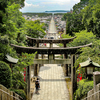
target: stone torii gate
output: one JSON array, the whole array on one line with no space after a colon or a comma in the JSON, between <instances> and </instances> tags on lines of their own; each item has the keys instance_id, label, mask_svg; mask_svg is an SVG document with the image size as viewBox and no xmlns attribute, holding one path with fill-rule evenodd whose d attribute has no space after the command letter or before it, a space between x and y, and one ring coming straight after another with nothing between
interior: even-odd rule
<instances>
[{"instance_id":1,"label":"stone torii gate","mask_svg":"<svg viewBox=\"0 0 100 100\"><path fill-rule=\"evenodd\" d=\"M35 59L34 60L35 67L34 71L34 75L37 75L37 72L38 64L65 64L67 76L68 74L68 64L71 64L71 73L72 89L72 96L73 98L73 93L75 92L77 85L77 80L75 76L76 76L75 69L76 68L73 68L76 58L75 54L77 51L77 49L85 47L90 46L93 44L91 43L86 45L73 47L66 47L66 44L72 41L75 37L67 39L40 39L32 38L27 36L27 38L30 42L31 46L30 44L31 47L25 47L12 44L10 45L12 46L16 49L17 53L23 53L21 52L26 53L24 52L29 53L35 53L37 50L37 54ZM28 74L27 78L28 76L27 80L28 88L27 93L28 91L28 96L30 99L30 69L31 71L30 67L27 67L27 74L28 72L27 76ZM50 43L50 47L41 48L39 47L39 43ZM55 59L55 54L64 54L64 59ZM42 55L42 60L38 58L38 54L43 54L41 55L47 54L48 55L48 59L44 59ZM64 46L59 48L57 47L53 47L53 43L62 43L63 45ZM68 58L68 54L72 55L71 56L71 59ZM32 47L34 44L35 42L36 46L37 47Z\"/></svg>"}]
</instances>

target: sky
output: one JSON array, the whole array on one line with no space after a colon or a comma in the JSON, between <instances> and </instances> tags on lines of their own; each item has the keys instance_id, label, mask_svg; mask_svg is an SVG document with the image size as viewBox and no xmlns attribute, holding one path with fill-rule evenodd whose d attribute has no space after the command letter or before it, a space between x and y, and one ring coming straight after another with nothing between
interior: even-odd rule
<instances>
[{"instance_id":1,"label":"sky","mask_svg":"<svg viewBox=\"0 0 100 100\"><path fill-rule=\"evenodd\" d=\"M79 2L81 1L79 0L25 0L24 4L25 2L25 6L19 11L24 12L42 12L56 10L71 10L73 6Z\"/></svg>"}]
</instances>

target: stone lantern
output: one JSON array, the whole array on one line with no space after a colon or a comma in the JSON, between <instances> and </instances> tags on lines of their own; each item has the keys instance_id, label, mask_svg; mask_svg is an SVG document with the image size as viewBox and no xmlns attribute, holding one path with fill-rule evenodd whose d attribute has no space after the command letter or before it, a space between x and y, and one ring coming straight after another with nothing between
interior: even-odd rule
<instances>
[{"instance_id":1,"label":"stone lantern","mask_svg":"<svg viewBox=\"0 0 100 100\"><path fill-rule=\"evenodd\" d=\"M88 77L88 79L92 79L91 78L93 75L94 70L95 72L95 67L100 68L100 65L99 64L94 62L89 58L88 59L88 60L84 62L80 63L81 68L85 68L86 77Z\"/></svg>"}]
</instances>

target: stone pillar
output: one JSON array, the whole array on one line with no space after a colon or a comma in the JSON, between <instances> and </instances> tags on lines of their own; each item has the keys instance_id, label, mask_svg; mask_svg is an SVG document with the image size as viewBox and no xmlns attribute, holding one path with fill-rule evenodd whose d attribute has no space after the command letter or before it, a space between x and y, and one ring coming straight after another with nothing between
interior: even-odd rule
<instances>
[{"instance_id":1,"label":"stone pillar","mask_svg":"<svg viewBox=\"0 0 100 100\"><path fill-rule=\"evenodd\" d=\"M94 88L94 93L98 91L99 91L96 87L98 86L96 86L99 82L100 84L100 72L96 71L97 72L93 72L93 76ZM96 95L94 96L95 100L100 100L96 97L99 97Z\"/></svg>"},{"instance_id":2,"label":"stone pillar","mask_svg":"<svg viewBox=\"0 0 100 100\"><path fill-rule=\"evenodd\" d=\"M49 54L49 60L53 60L54 56L53 58L53 54Z\"/></svg>"},{"instance_id":3,"label":"stone pillar","mask_svg":"<svg viewBox=\"0 0 100 100\"><path fill-rule=\"evenodd\" d=\"M66 44L64 42L63 45L64 49L66 46ZM65 58L65 54L63 54L63 60Z\"/></svg>"},{"instance_id":4,"label":"stone pillar","mask_svg":"<svg viewBox=\"0 0 100 100\"><path fill-rule=\"evenodd\" d=\"M66 76L68 76L68 64L65 65L66 71ZM68 54L65 54L65 59L68 59Z\"/></svg>"},{"instance_id":5,"label":"stone pillar","mask_svg":"<svg viewBox=\"0 0 100 100\"><path fill-rule=\"evenodd\" d=\"M31 100L31 96L30 89L30 85L31 73L31 66L28 66L27 69L27 100Z\"/></svg>"},{"instance_id":6,"label":"stone pillar","mask_svg":"<svg viewBox=\"0 0 100 100\"><path fill-rule=\"evenodd\" d=\"M65 75L68 76L68 64L64 64L65 71ZM66 54L64 54L64 59L67 59L68 57L68 55ZM66 48L66 43L63 43L64 48Z\"/></svg>"},{"instance_id":7,"label":"stone pillar","mask_svg":"<svg viewBox=\"0 0 100 100\"><path fill-rule=\"evenodd\" d=\"M75 91L77 88L77 84L76 75L76 71L74 66L73 68L75 61L75 55L71 55L71 76L72 88L72 100L73 100L73 96Z\"/></svg>"},{"instance_id":8,"label":"stone pillar","mask_svg":"<svg viewBox=\"0 0 100 100\"><path fill-rule=\"evenodd\" d=\"M66 43L63 43L63 47L65 48L66 47Z\"/></svg>"},{"instance_id":9,"label":"stone pillar","mask_svg":"<svg viewBox=\"0 0 100 100\"><path fill-rule=\"evenodd\" d=\"M38 44L37 42L36 47L39 47L39 43Z\"/></svg>"},{"instance_id":10,"label":"stone pillar","mask_svg":"<svg viewBox=\"0 0 100 100\"><path fill-rule=\"evenodd\" d=\"M68 76L68 64L65 64L66 68L66 76Z\"/></svg>"},{"instance_id":11,"label":"stone pillar","mask_svg":"<svg viewBox=\"0 0 100 100\"><path fill-rule=\"evenodd\" d=\"M39 64L39 69L40 71L41 64Z\"/></svg>"},{"instance_id":12,"label":"stone pillar","mask_svg":"<svg viewBox=\"0 0 100 100\"><path fill-rule=\"evenodd\" d=\"M32 41L32 48L34 46L33 39Z\"/></svg>"},{"instance_id":13,"label":"stone pillar","mask_svg":"<svg viewBox=\"0 0 100 100\"><path fill-rule=\"evenodd\" d=\"M44 54L42 54L42 59L44 59Z\"/></svg>"},{"instance_id":14,"label":"stone pillar","mask_svg":"<svg viewBox=\"0 0 100 100\"><path fill-rule=\"evenodd\" d=\"M31 68L31 76L29 77L33 77L34 75L34 64L30 66Z\"/></svg>"},{"instance_id":15,"label":"stone pillar","mask_svg":"<svg viewBox=\"0 0 100 100\"><path fill-rule=\"evenodd\" d=\"M34 76L37 76L37 68L38 64L34 64Z\"/></svg>"},{"instance_id":16,"label":"stone pillar","mask_svg":"<svg viewBox=\"0 0 100 100\"><path fill-rule=\"evenodd\" d=\"M42 59L44 59L44 54L42 54ZM45 64L40 65L43 66Z\"/></svg>"},{"instance_id":17,"label":"stone pillar","mask_svg":"<svg viewBox=\"0 0 100 100\"><path fill-rule=\"evenodd\" d=\"M53 43L50 43L50 48L52 48L53 47Z\"/></svg>"},{"instance_id":18,"label":"stone pillar","mask_svg":"<svg viewBox=\"0 0 100 100\"><path fill-rule=\"evenodd\" d=\"M55 58L55 54L53 54L53 61Z\"/></svg>"},{"instance_id":19,"label":"stone pillar","mask_svg":"<svg viewBox=\"0 0 100 100\"><path fill-rule=\"evenodd\" d=\"M69 64L69 72L71 75L71 64Z\"/></svg>"},{"instance_id":20,"label":"stone pillar","mask_svg":"<svg viewBox=\"0 0 100 100\"><path fill-rule=\"evenodd\" d=\"M39 64L37 64L37 75L38 77L39 69Z\"/></svg>"},{"instance_id":21,"label":"stone pillar","mask_svg":"<svg viewBox=\"0 0 100 100\"><path fill-rule=\"evenodd\" d=\"M53 59L53 57L54 59L53 54L49 54L49 58L48 61L49 59L49 64L52 64Z\"/></svg>"},{"instance_id":22,"label":"stone pillar","mask_svg":"<svg viewBox=\"0 0 100 100\"><path fill-rule=\"evenodd\" d=\"M34 64L32 65L33 67L33 77L34 75Z\"/></svg>"},{"instance_id":23,"label":"stone pillar","mask_svg":"<svg viewBox=\"0 0 100 100\"><path fill-rule=\"evenodd\" d=\"M39 74L37 73L38 67L37 69L38 65L39 64L34 64L34 76L37 76ZM38 59L38 57L39 59L38 54L36 54L35 59ZM36 46L39 47L39 43L38 42Z\"/></svg>"},{"instance_id":24,"label":"stone pillar","mask_svg":"<svg viewBox=\"0 0 100 100\"><path fill-rule=\"evenodd\" d=\"M65 71L66 69L65 74L67 77L68 75L68 64L63 65L65 66ZM64 54L64 58L67 59L68 58L68 54ZM64 48L66 48L66 43L62 44L64 45Z\"/></svg>"},{"instance_id":25,"label":"stone pillar","mask_svg":"<svg viewBox=\"0 0 100 100\"><path fill-rule=\"evenodd\" d=\"M68 65L66 64L64 64L64 72L65 76L68 76ZM63 57L63 59L67 59L67 54L64 54ZM66 48L66 43L63 43L63 47Z\"/></svg>"}]
</instances>

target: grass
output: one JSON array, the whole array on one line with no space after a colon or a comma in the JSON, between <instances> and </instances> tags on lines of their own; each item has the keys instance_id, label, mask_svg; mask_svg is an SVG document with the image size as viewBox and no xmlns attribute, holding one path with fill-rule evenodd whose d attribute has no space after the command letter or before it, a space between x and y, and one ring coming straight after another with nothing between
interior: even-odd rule
<instances>
[{"instance_id":1,"label":"grass","mask_svg":"<svg viewBox=\"0 0 100 100\"><path fill-rule=\"evenodd\" d=\"M70 100L72 100L72 83L70 78L65 78L66 84L69 92L69 96Z\"/></svg>"},{"instance_id":2,"label":"grass","mask_svg":"<svg viewBox=\"0 0 100 100\"><path fill-rule=\"evenodd\" d=\"M66 85L67 87L69 92L69 96L70 100L72 100L72 83L70 78L68 76L66 79L65 77ZM64 67L62 67L63 69L64 74L65 76L65 71Z\"/></svg>"}]
</instances>

